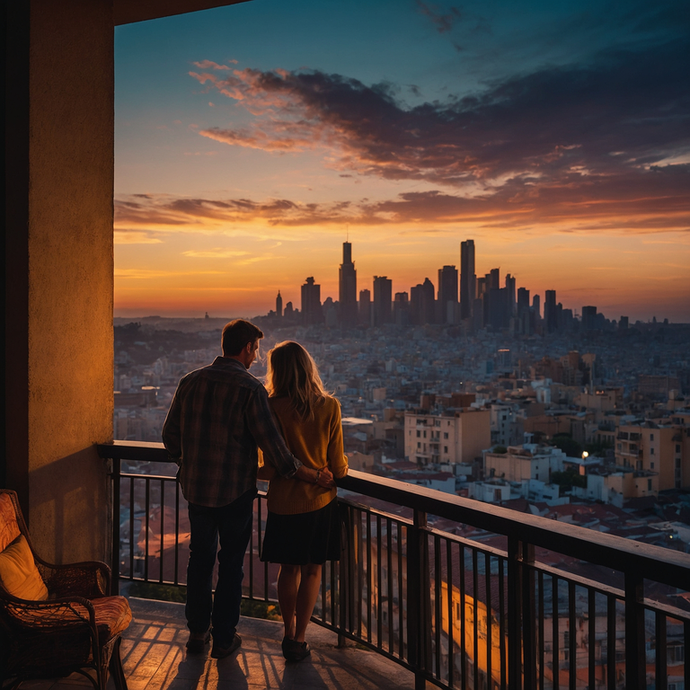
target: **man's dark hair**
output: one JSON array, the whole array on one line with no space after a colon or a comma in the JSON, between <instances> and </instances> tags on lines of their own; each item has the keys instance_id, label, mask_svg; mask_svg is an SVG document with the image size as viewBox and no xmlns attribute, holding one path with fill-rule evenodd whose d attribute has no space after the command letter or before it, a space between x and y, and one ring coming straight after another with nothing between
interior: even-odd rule
<instances>
[{"instance_id":1,"label":"man's dark hair","mask_svg":"<svg viewBox=\"0 0 690 690\"><path fill-rule=\"evenodd\" d=\"M263 332L256 326L247 320L241 319L235 319L224 326L222 334L222 350L224 356L237 356L249 342L253 343L264 336Z\"/></svg>"}]
</instances>

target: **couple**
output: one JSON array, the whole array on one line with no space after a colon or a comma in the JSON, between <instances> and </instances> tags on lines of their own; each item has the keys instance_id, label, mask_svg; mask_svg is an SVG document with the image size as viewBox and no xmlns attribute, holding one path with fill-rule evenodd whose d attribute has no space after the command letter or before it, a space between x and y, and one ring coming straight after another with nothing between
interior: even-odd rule
<instances>
[{"instance_id":1,"label":"couple","mask_svg":"<svg viewBox=\"0 0 690 690\"><path fill-rule=\"evenodd\" d=\"M212 658L224 658L240 648L241 640L235 629L239 621L244 557L251 533L258 464L258 447L264 452L260 478L269 479L268 516L261 559L281 565L278 580L278 595L285 631L281 649L287 661L300 661L311 654L304 635L319 592L322 563L339 557L339 528L334 480L347 474L347 460L344 454L339 402L325 392L315 364L308 352L296 342L282 342L268 353L267 389L248 370L258 354L262 331L249 321L238 319L226 324L222 334L222 356L206 367L190 372L179 383L163 427L163 440L171 459L179 465L178 477L189 508L191 536L185 613L190 634L187 644L188 653L202 653L213 635ZM219 539L218 578L214 597L211 584Z\"/></svg>"}]
</instances>

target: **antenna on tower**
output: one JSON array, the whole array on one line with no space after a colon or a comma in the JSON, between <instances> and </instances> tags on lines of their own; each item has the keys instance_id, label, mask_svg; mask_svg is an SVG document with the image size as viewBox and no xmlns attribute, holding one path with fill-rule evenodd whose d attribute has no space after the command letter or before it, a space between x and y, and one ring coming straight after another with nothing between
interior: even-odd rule
<instances>
[{"instance_id":1,"label":"antenna on tower","mask_svg":"<svg viewBox=\"0 0 690 690\"><path fill-rule=\"evenodd\" d=\"M346 241L349 242L349 223L347 223L346 226Z\"/></svg>"}]
</instances>

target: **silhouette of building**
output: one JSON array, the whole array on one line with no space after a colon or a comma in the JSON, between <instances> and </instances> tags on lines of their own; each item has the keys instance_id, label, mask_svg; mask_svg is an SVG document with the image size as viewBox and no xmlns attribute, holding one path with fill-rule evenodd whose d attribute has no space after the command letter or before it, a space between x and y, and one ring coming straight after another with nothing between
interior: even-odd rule
<instances>
[{"instance_id":1,"label":"silhouette of building","mask_svg":"<svg viewBox=\"0 0 690 690\"><path fill-rule=\"evenodd\" d=\"M511 317L515 315L516 311L516 279L509 274L507 274L505 280L505 287L508 293L507 297L510 315Z\"/></svg>"},{"instance_id":2,"label":"silhouette of building","mask_svg":"<svg viewBox=\"0 0 690 690\"><path fill-rule=\"evenodd\" d=\"M597 326L597 306L582 306L582 330L586 332L596 330Z\"/></svg>"},{"instance_id":3,"label":"silhouette of building","mask_svg":"<svg viewBox=\"0 0 690 690\"><path fill-rule=\"evenodd\" d=\"M457 321L456 316L458 301L458 273L455 266L446 265L438 271L439 284L438 291L439 323L447 323L452 324Z\"/></svg>"},{"instance_id":4,"label":"silhouette of building","mask_svg":"<svg viewBox=\"0 0 690 690\"><path fill-rule=\"evenodd\" d=\"M487 280L488 284L488 289L500 289L500 268L495 268L490 270L490 273L486 275Z\"/></svg>"},{"instance_id":5,"label":"silhouette of building","mask_svg":"<svg viewBox=\"0 0 690 690\"><path fill-rule=\"evenodd\" d=\"M370 326L372 317L371 306L371 292L367 289L362 289L359 294L359 322Z\"/></svg>"},{"instance_id":6,"label":"silhouette of building","mask_svg":"<svg viewBox=\"0 0 690 690\"><path fill-rule=\"evenodd\" d=\"M557 313L556 290L545 290L544 317L545 325L547 332L553 332L558 329Z\"/></svg>"},{"instance_id":7,"label":"silhouette of building","mask_svg":"<svg viewBox=\"0 0 690 690\"><path fill-rule=\"evenodd\" d=\"M475 256L474 240L466 240L461 243L461 264L460 287L460 318L464 319L472 316L476 291Z\"/></svg>"},{"instance_id":8,"label":"silhouette of building","mask_svg":"<svg viewBox=\"0 0 690 690\"><path fill-rule=\"evenodd\" d=\"M315 283L313 277L308 277L305 284L301 286L301 301L302 323L305 325L314 325L322 322L323 318L320 296L320 285Z\"/></svg>"},{"instance_id":9,"label":"silhouette of building","mask_svg":"<svg viewBox=\"0 0 690 690\"><path fill-rule=\"evenodd\" d=\"M357 281L355 265L352 261L352 245L348 242L343 242L343 261L339 269L339 294L340 316L341 324L347 328L353 327L357 322L358 318L357 301Z\"/></svg>"},{"instance_id":10,"label":"silhouette of building","mask_svg":"<svg viewBox=\"0 0 690 690\"><path fill-rule=\"evenodd\" d=\"M374 296L372 314L372 325L377 326L392 322L392 281L385 276L374 276L373 283L373 290Z\"/></svg>"},{"instance_id":11,"label":"silhouette of building","mask_svg":"<svg viewBox=\"0 0 690 690\"><path fill-rule=\"evenodd\" d=\"M427 276L423 284L419 284L411 289L410 294L410 315L411 323L419 325L433 323L435 319L435 289L433 284Z\"/></svg>"},{"instance_id":12,"label":"silhouette of building","mask_svg":"<svg viewBox=\"0 0 690 690\"><path fill-rule=\"evenodd\" d=\"M410 323L410 305L407 292L397 292L395 296L393 304L393 320L396 325L403 326L408 326Z\"/></svg>"},{"instance_id":13,"label":"silhouette of building","mask_svg":"<svg viewBox=\"0 0 690 690\"><path fill-rule=\"evenodd\" d=\"M535 318L538 322L541 318L541 301L539 295L534 295L532 302L532 309L534 313Z\"/></svg>"},{"instance_id":14,"label":"silhouette of building","mask_svg":"<svg viewBox=\"0 0 690 690\"><path fill-rule=\"evenodd\" d=\"M281 296L280 291L279 291L276 298L276 314L279 318L283 316L283 301Z\"/></svg>"}]
</instances>

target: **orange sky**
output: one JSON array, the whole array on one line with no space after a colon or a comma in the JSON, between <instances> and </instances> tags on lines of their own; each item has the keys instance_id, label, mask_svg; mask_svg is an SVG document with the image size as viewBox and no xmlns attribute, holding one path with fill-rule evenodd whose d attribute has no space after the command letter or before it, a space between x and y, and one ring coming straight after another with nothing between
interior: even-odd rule
<instances>
[{"instance_id":1,"label":"orange sky","mask_svg":"<svg viewBox=\"0 0 690 690\"><path fill-rule=\"evenodd\" d=\"M682 3L674 0L652 6L639 0L605 13L598 3L566 2L553 7L529 1L519 9L501 0L493 7L471 0L460 11L448 2L355 2L347 11L337 3L314 8L309 0L298 0L288 9L275 0L268 0L116 29L115 315L255 316L273 308L277 291L299 308L299 287L309 275L322 285L322 298L335 298L342 243L349 236L358 273L358 289L371 288L374 274L392 277L394 292L405 291L428 276L435 285L439 267L460 264L460 241L475 239L478 276L498 267L536 295L553 288L566 309L594 305L609 318L690 320L690 76L690 41L682 21Z\"/></svg>"}]
</instances>

